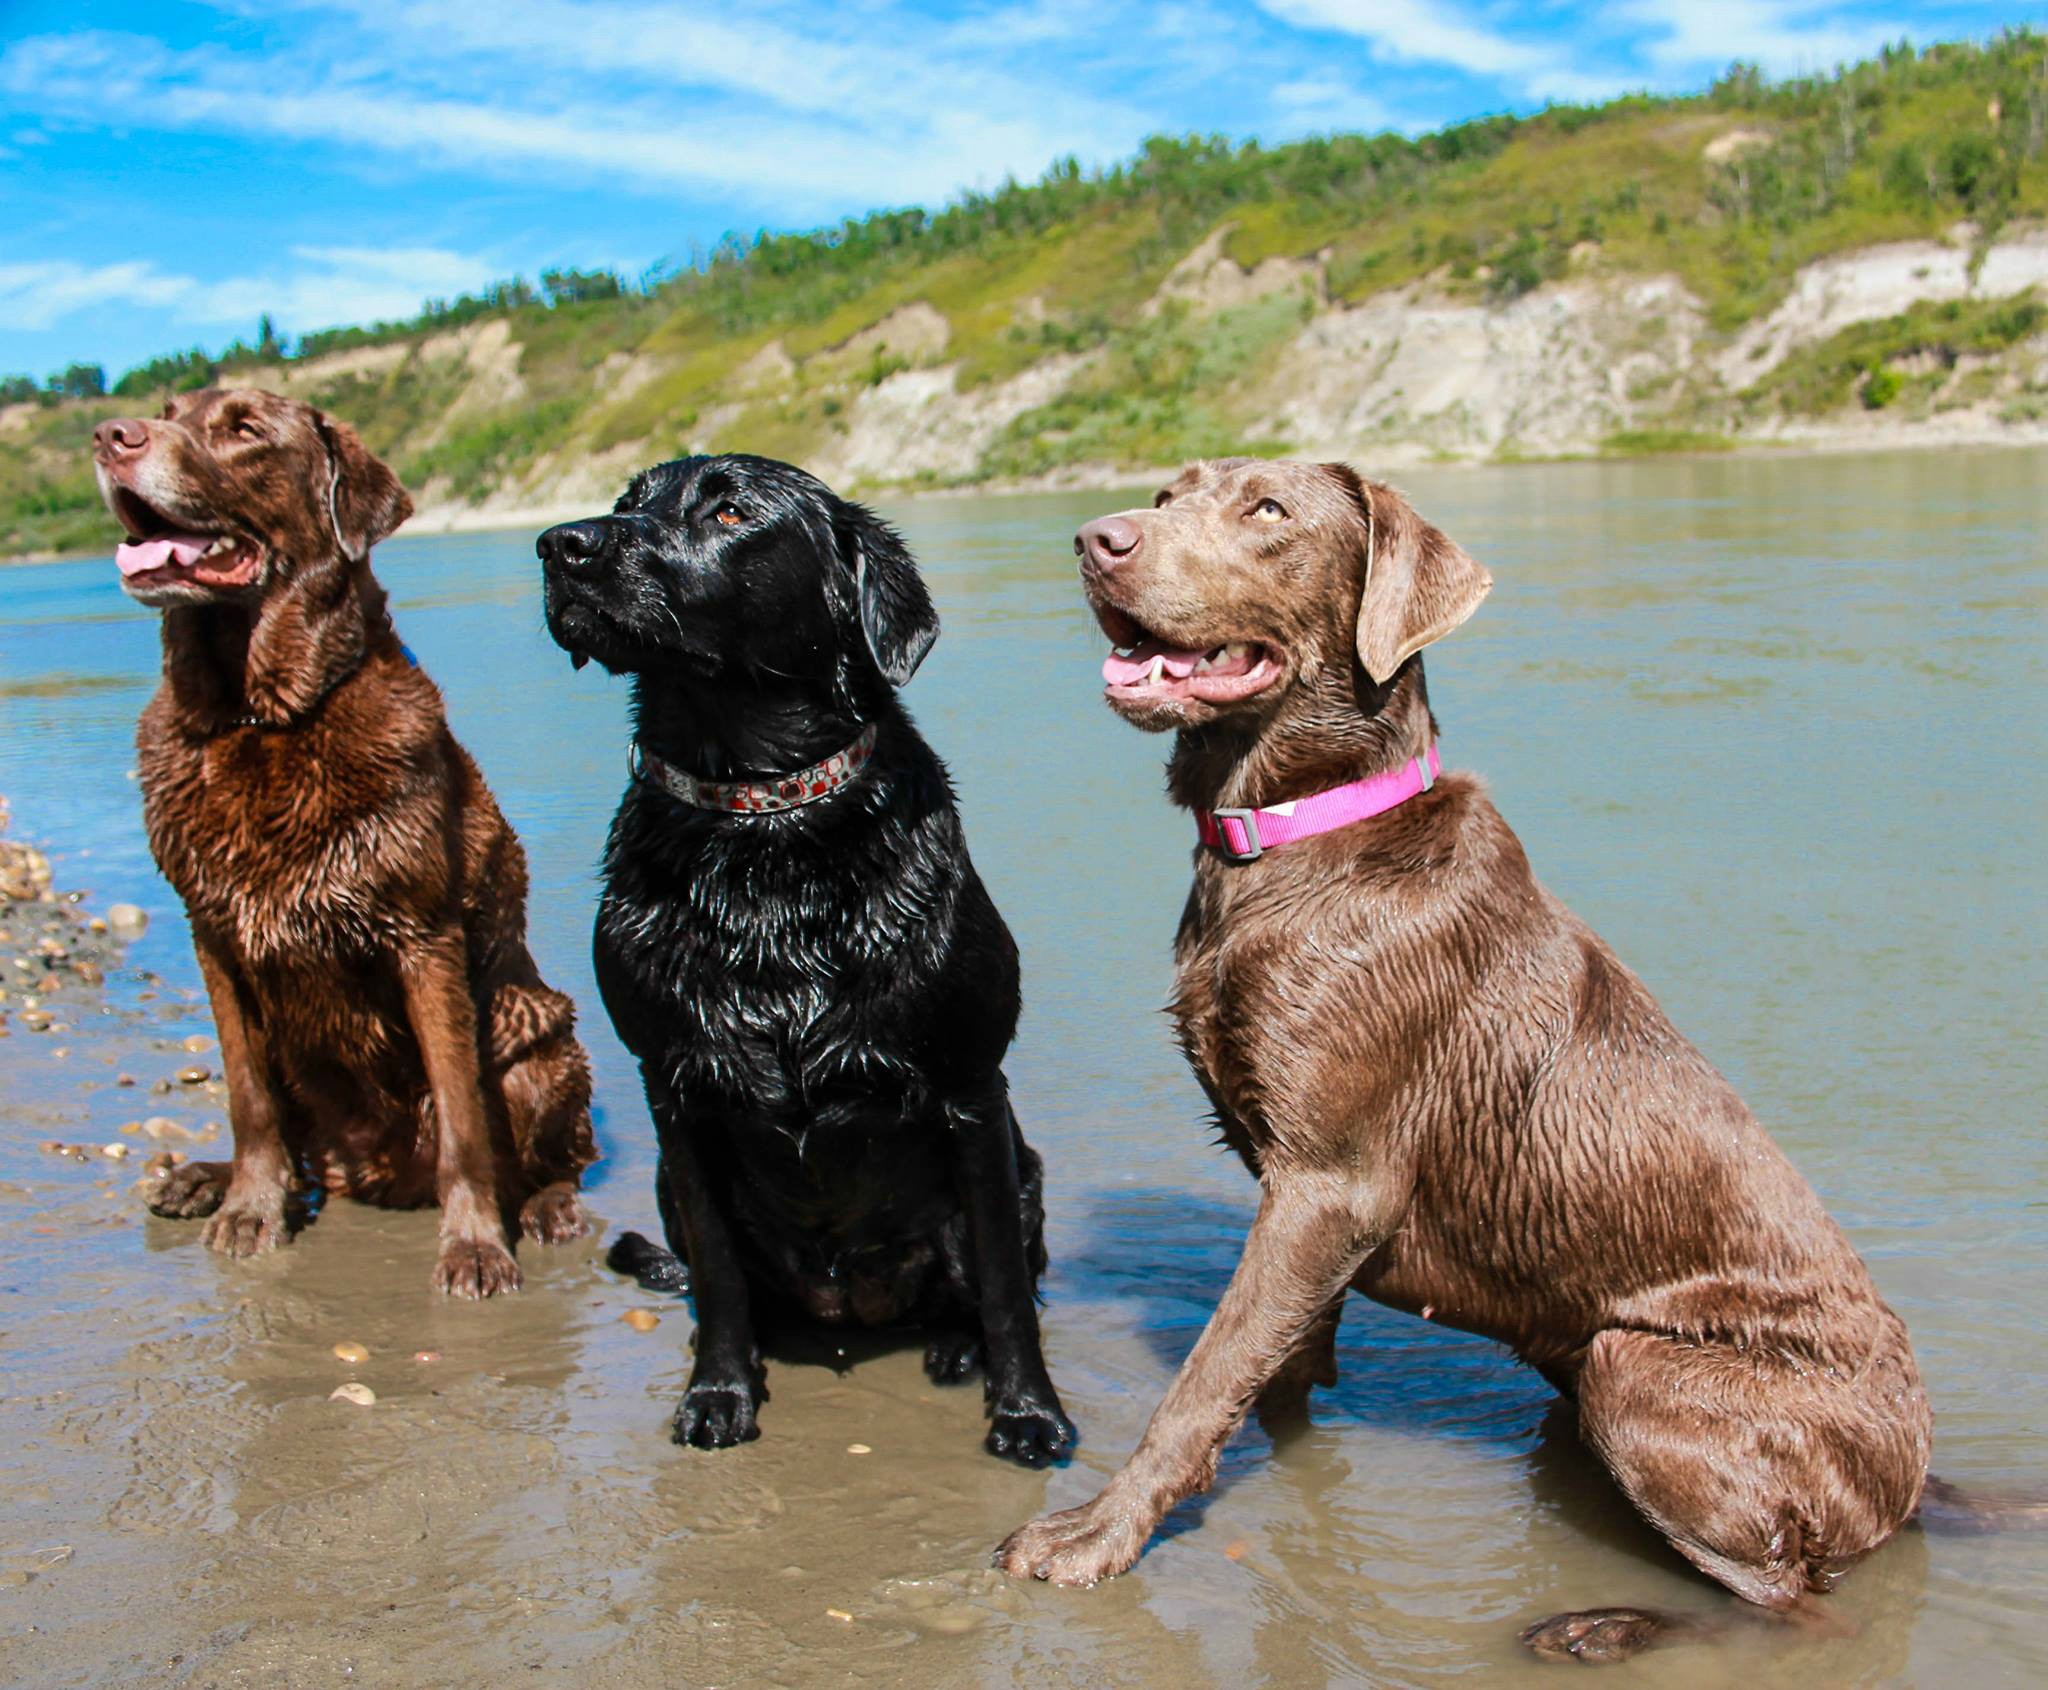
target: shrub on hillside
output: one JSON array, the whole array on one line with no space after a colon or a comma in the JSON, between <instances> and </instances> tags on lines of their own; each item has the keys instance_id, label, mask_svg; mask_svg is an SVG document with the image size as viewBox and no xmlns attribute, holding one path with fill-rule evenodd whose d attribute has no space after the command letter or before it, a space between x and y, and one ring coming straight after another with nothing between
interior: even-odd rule
<instances>
[{"instance_id":1,"label":"shrub on hillside","mask_svg":"<svg viewBox=\"0 0 2048 1690\"><path fill-rule=\"evenodd\" d=\"M1903 388L1904 380L1901 374L1882 363L1873 360L1867 368L1861 388L1861 399L1866 410L1882 410L1896 399Z\"/></svg>"}]
</instances>

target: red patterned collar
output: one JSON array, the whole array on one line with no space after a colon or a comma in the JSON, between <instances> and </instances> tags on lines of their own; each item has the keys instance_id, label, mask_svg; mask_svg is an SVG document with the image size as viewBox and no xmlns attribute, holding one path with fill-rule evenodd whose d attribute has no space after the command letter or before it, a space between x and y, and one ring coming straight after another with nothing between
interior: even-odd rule
<instances>
[{"instance_id":1,"label":"red patterned collar","mask_svg":"<svg viewBox=\"0 0 2048 1690\"><path fill-rule=\"evenodd\" d=\"M788 810L813 802L850 783L873 756L879 724L869 723L850 746L818 764L765 781L710 781L676 768L634 742L628 757L632 776L655 786L687 805L700 809L739 814L757 814Z\"/></svg>"}]
</instances>

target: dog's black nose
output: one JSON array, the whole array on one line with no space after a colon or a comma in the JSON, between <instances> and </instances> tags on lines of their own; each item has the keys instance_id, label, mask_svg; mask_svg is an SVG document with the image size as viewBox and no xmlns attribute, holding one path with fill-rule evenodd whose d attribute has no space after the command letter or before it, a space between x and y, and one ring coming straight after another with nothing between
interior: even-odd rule
<instances>
[{"instance_id":1,"label":"dog's black nose","mask_svg":"<svg viewBox=\"0 0 2048 1690\"><path fill-rule=\"evenodd\" d=\"M598 557L604 549L606 532L603 524L595 520L560 524L542 533L536 543L537 552L544 561L572 569L587 565Z\"/></svg>"}]
</instances>

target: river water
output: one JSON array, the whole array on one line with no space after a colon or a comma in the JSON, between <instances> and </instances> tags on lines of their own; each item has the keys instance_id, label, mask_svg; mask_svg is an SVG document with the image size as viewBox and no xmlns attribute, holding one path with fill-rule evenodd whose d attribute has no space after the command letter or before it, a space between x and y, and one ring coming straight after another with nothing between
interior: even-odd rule
<instances>
[{"instance_id":1,"label":"river water","mask_svg":"<svg viewBox=\"0 0 2048 1690\"><path fill-rule=\"evenodd\" d=\"M435 1218L333 1205L289 1250L250 1266L209 1257L192 1226L147 1218L120 1167L41 1154L44 1138L99 1144L153 1111L195 1127L224 1110L203 1088L149 1093L210 1029L177 904L149 865L132 777L132 724L155 679L157 633L99 560L0 571L0 781L21 835L50 845L59 886L144 905L154 919L97 1005L80 999L52 1035L16 1028L0 1045L0 1680L25 1684L1410 1684L1522 1682L1517 1626L1561 1607L1643 1601L1710 1615L1726 1604L1631 1516L1537 1378L1492 1345L1353 1301L1311 1429L1276 1446L1254 1427L1230 1445L1213 1495L1177 1511L1133 1574L1085 1594L1010 1585L985 1569L988 1548L1028 1515L1085 1499L1124 1456L1226 1282L1253 1204L1250 1178L1216 1148L1161 1011L1192 829L1161 797L1163 743L1125 728L1098 702L1100 643L1075 591L1071 530L1123 499L1092 495L918 501L893 508L924 564L947 629L907 700L958 778L972 849L1024 953L1027 1016L1008 1068L1026 1132L1048 1161L1047 1350L1084 1446L1066 1469L1030 1475L980 1454L979 1392L934 1390L911 1351L773 1360L761 1442L717 1455L672 1448L664 1424L686 1374L689 1317L606 1274L597 1244L524 1252L526 1291L483 1307L446 1305L427 1289ZM1398 479L1499 581L1478 617L1428 658L1448 764L1483 772L1545 879L1600 930L1743 1091L1847 1228L1912 1331L1937 1412L1936 1471L1981 1490L2048 1489L2048 1149L2044 1147L2048 774L2043 609L2048 457L2016 452L1416 470ZM394 540L377 555L400 622L531 856L533 943L547 977L577 996L596 1069L603 1150L589 1200L606 1225L652 1227L652 1147L634 1072L603 1020L587 960L595 864L624 773L624 684L572 670L542 630L530 534ZM1851 1636L1750 1635L1617 1668L1617 1683L2036 1684L2048 1679L2048 1537L1929 1538L1913 1530L1857 1570L1827 1606ZM370 1409L327 1400L351 1376L378 1393Z\"/></svg>"}]
</instances>

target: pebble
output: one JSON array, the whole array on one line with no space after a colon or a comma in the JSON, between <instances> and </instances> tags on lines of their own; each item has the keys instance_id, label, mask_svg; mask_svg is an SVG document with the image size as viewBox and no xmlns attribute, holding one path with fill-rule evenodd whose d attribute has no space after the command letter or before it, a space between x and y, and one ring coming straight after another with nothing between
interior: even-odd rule
<instances>
[{"instance_id":1,"label":"pebble","mask_svg":"<svg viewBox=\"0 0 2048 1690\"><path fill-rule=\"evenodd\" d=\"M48 1030L53 1021L53 1017L49 1012L37 1009L23 1010L21 1017L22 1024L31 1030L40 1032Z\"/></svg>"},{"instance_id":2,"label":"pebble","mask_svg":"<svg viewBox=\"0 0 2048 1690\"><path fill-rule=\"evenodd\" d=\"M116 1141L108 1143L102 1146L101 1153L106 1158L116 1160L124 1160L130 1153L131 1146Z\"/></svg>"},{"instance_id":3,"label":"pebble","mask_svg":"<svg viewBox=\"0 0 2048 1690\"><path fill-rule=\"evenodd\" d=\"M847 1445L847 1453L856 1456L864 1456L873 1453L871 1446L864 1443L855 1442Z\"/></svg>"},{"instance_id":4,"label":"pebble","mask_svg":"<svg viewBox=\"0 0 2048 1690\"><path fill-rule=\"evenodd\" d=\"M1241 1560L1249 1550L1249 1543L1245 1540L1240 1539L1231 1541L1225 1548L1223 1552L1226 1558L1233 1562Z\"/></svg>"},{"instance_id":5,"label":"pebble","mask_svg":"<svg viewBox=\"0 0 2048 1690\"><path fill-rule=\"evenodd\" d=\"M843 1622L851 1623L854 1617L850 1612L836 1608L827 1608L825 1611L827 1616Z\"/></svg>"},{"instance_id":6,"label":"pebble","mask_svg":"<svg viewBox=\"0 0 2048 1690\"><path fill-rule=\"evenodd\" d=\"M425 1364L437 1363L441 1358L441 1351L429 1349L424 1349L414 1352L413 1359L416 1363Z\"/></svg>"},{"instance_id":7,"label":"pebble","mask_svg":"<svg viewBox=\"0 0 2048 1690\"><path fill-rule=\"evenodd\" d=\"M329 1401L343 1401L362 1407L372 1406L377 1400L375 1393L370 1387L359 1382L350 1382L339 1386L330 1393Z\"/></svg>"},{"instance_id":8,"label":"pebble","mask_svg":"<svg viewBox=\"0 0 2048 1690\"><path fill-rule=\"evenodd\" d=\"M161 1116L152 1116L141 1123L141 1131L151 1139L162 1140L168 1138L190 1141L197 1139L199 1135L170 1118Z\"/></svg>"},{"instance_id":9,"label":"pebble","mask_svg":"<svg viewBox=\"0 0 2048 1690\"><path fill-rule=\"evenodd\" d=\"M214 1048L214 1040L204 1034L193 1034L182 1040L182 1049L195 1054L207 1052Z\"/></svg>"},{"instance_id":10,"label":"pebble","mask_svg":"<svg viewBox=\"0 0 2048 1690\"><path fill-rule=\"evenodd\" d=\"M89 930L96 934L103 934L109 931L109 925L104 918L96 916L87 921Z\"/></svg>"},{"instance_id":11,"label":"pebble","mask_svg":"<svg viewBox=\"0 0 2048 1690\"><path fill-rule=\"evenodd\" d=\"M660 1324L660 1317L652 1311L637 1308L627 1310L621 1317L622 1321L634 1330L645 1333L653 1330Z\"/></svg>"},{"instance_id":12,"label":"pebble","mask_svg":"<svg viewBox=\"0 0 2048 1690\"><path fill-rule=\"evenodd\" d=\"M367 1361L370 1353L364 1345L350 1341L344 1341L333 1346L332 1353L337 1359L347 1363L357 1364Z\"/></svg>"},{"instance_id":13,"label":"pebble","mask_svg":"<svg viewBox=\"0 0 2048 1690\"><path fill-rule=\"evenodd\" d=\"M110 928L115 932L129 938L139 937L147 928L149 920L147 913L137 906L130 903L117 903L109 906L106 912L106 920Z\"/></svg>"},{"instance_id":14,"label":"pebble","mask_svg":"<svg viewBox=\"0 0 2048 1690\"><path fill-rule=\"evenodd\" d=\"M191 1065L178 1070L176 1077L180 1084L189 1085L203 1084L210 1076L210 1072L206 1067L199 1065Z\"/></svg>"},{"instance_id":15,"label":"pebble","mask_svg":"<svg viewBox=\"0 0 2048 1690\"><path fill-rule=\"evenodd\" d=\"M124 1073L117 1075L115 1083L118 1087L133 1088L137 1083L136 1078L132 1075Z\"/></svg>"},{"instance_id":16,"label":"pebble","mask_svg":"<svg viewBox=\"0 0 2048 1690\"><path fill-rule=\"evenodd\" d=\"M962 1635L977 1629L987 1622L987 1613L964 1603L948 1607L928 1610L917 1616L918 1623L929 1630L947 1635Z\"/></svg>"}]
</instances>

